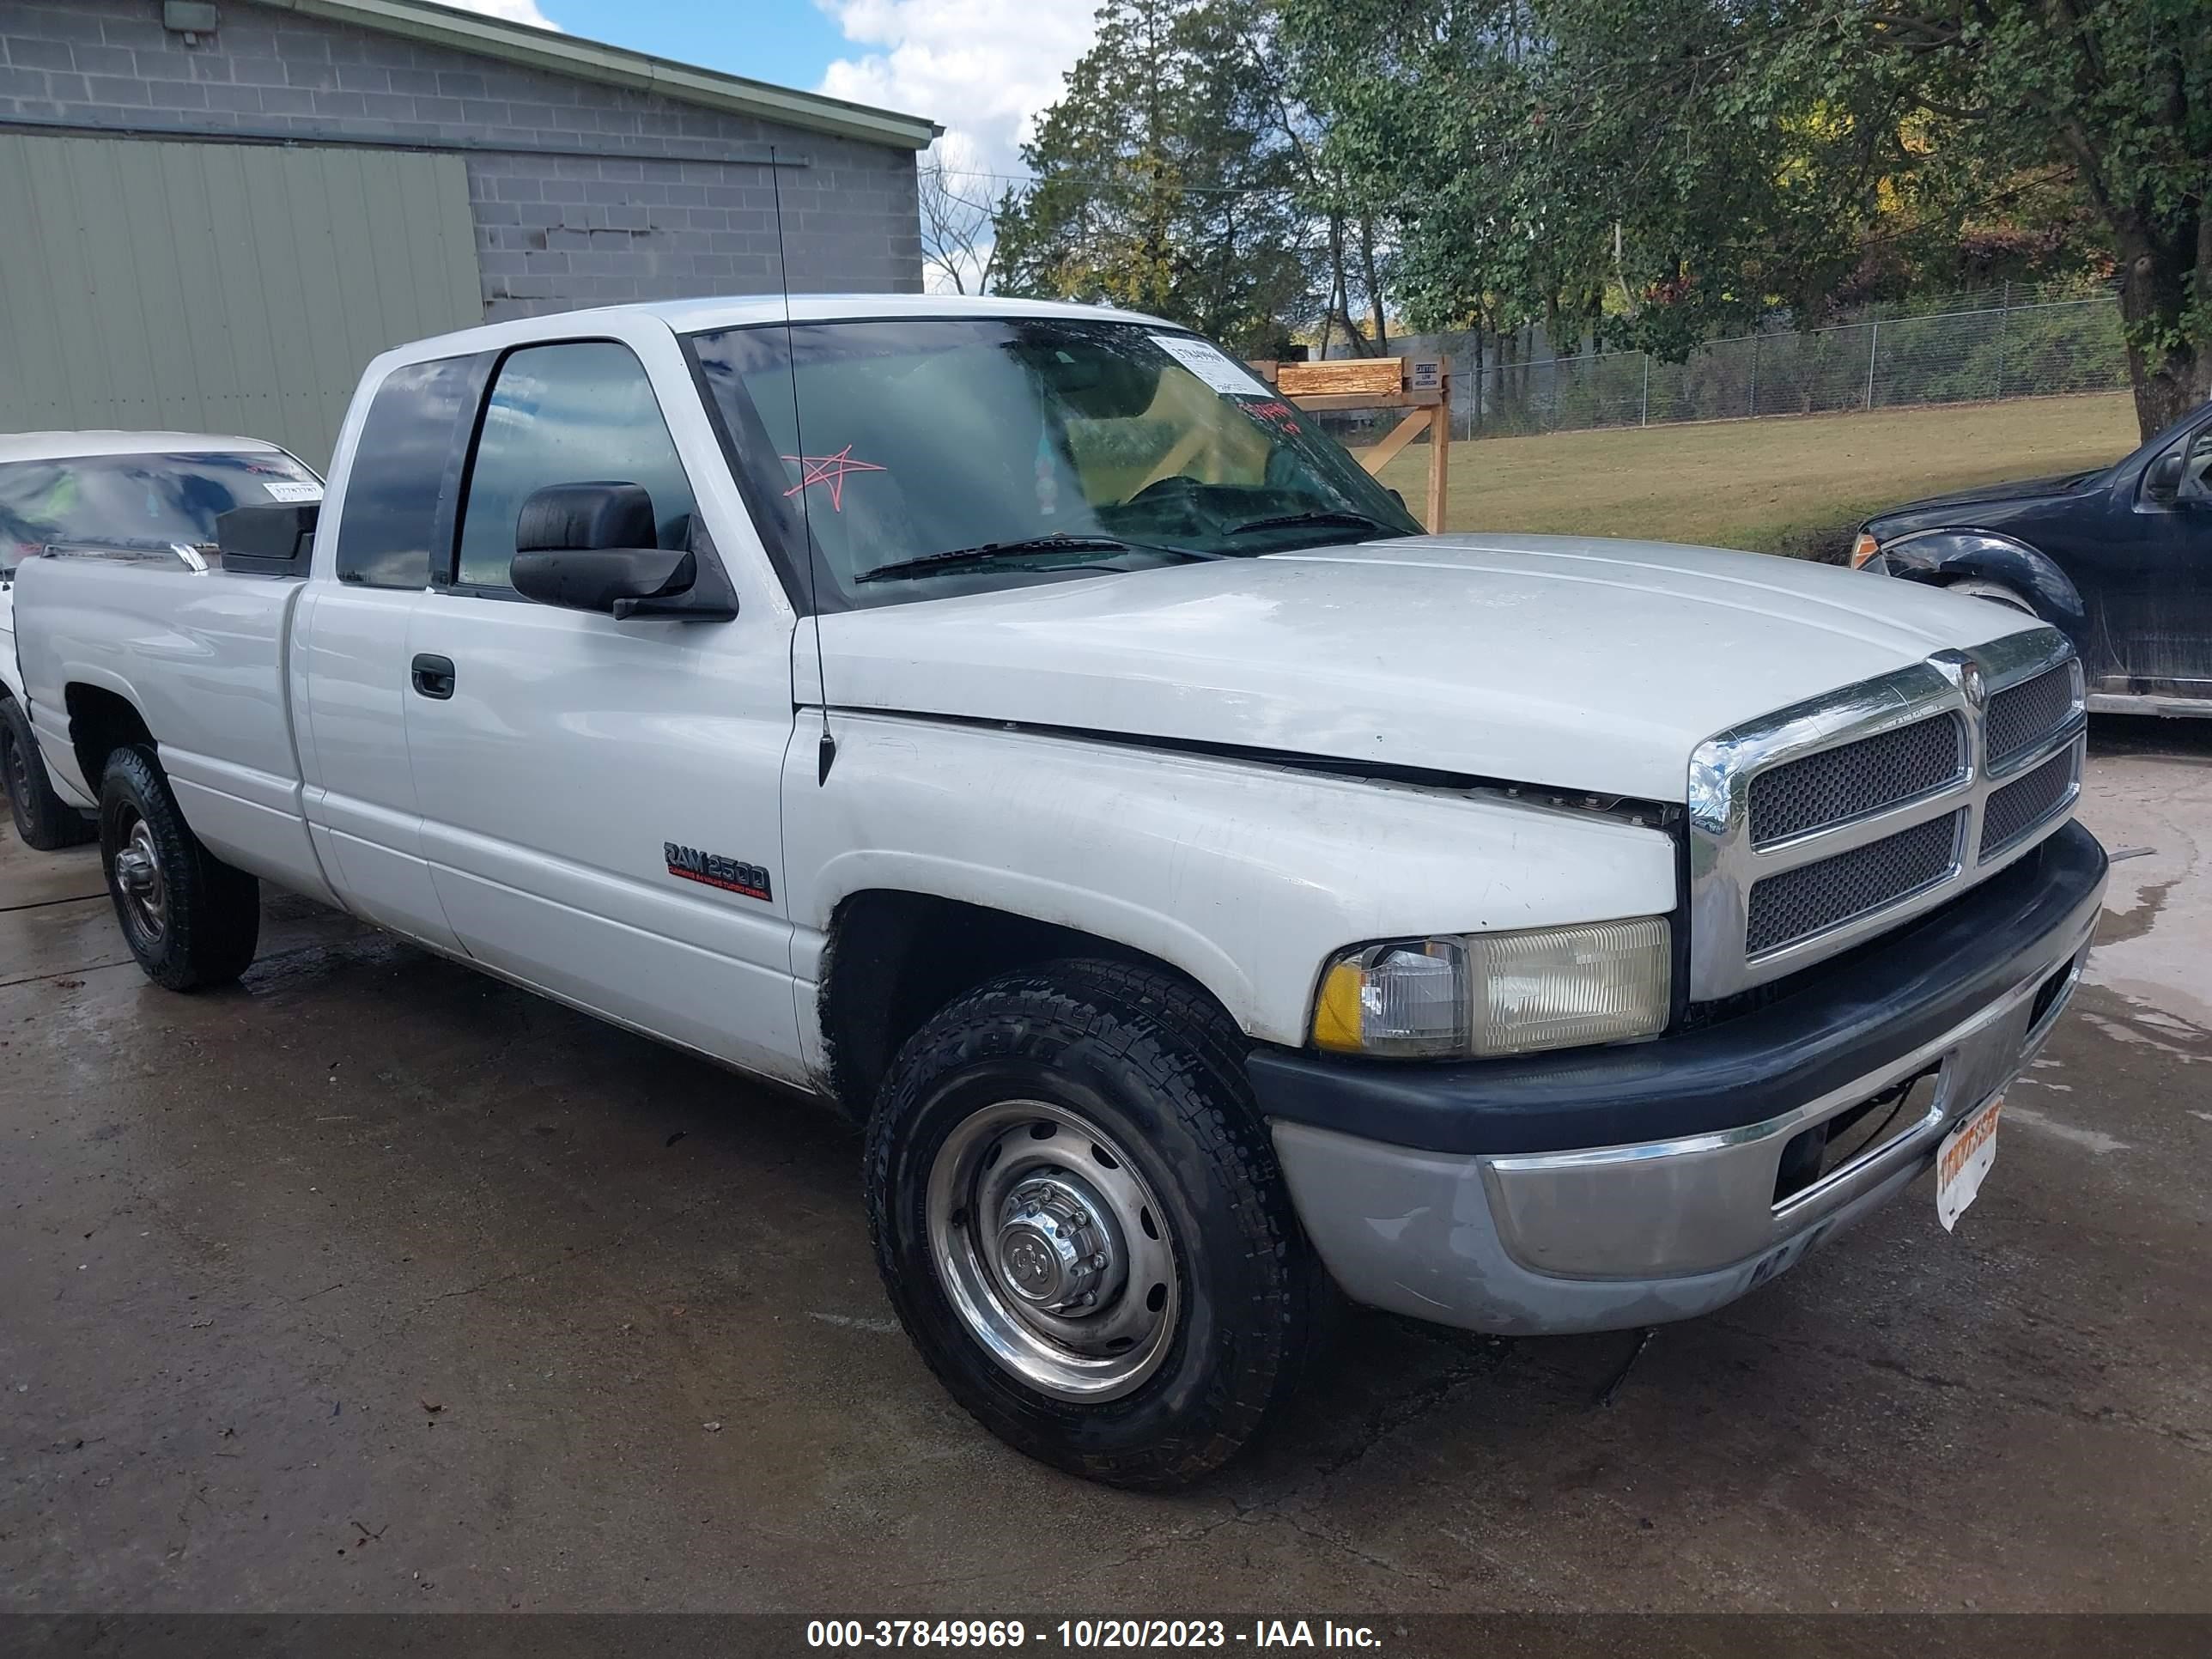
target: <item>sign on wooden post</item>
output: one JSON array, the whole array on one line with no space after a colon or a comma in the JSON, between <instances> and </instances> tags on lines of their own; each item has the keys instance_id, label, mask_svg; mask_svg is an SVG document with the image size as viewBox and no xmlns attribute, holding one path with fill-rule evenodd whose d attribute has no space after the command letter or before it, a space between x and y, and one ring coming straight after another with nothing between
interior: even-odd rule
<instances>
[{"instance_id":1,"label":"sign on wooden post","mask_svg":"<svg viewBox=\"0 0 2212 1659\"><path fill-rule=\"evenodd\" d=\"M1425 428L1431 438L1425 523L1432 534L1443 527L1450 439L1449 359L1381 357L1336 359L1307 362L1257 361L1250 366L1291 402L1312 411L1400 407L1408 413L1384 438L1358 456L1364 469L1376 476Z\"/></svg>"}]
</instances>

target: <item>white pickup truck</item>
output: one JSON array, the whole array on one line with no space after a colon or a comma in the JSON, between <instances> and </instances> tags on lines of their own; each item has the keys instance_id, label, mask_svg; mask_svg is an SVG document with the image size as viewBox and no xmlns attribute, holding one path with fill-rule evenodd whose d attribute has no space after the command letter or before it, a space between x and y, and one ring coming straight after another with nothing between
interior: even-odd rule
<instances>
[{"instance_id":1,"label":"white pickup truck","mask_svg":"<svg viewBox=\"0 0 2212 1659\"><path fill-rule=\"evenodd\" d=\"M1023 1451L1099 1480L1166 1486L1212 1469L1249 1440L1293 1384L1332 1296L1473 1330L1527 1334L1638 1328L1714 1309L1775 1276L1932 1169L1947 1225L1989 1167L2000 1094L2067 1002L2098 915L2106 859L2071 817L2085 749L2081 677L2057 633L1987 603L1780 559L1633 542L1422 532L1392 494L1218 349L1163 322L1075 306L872 297L684 302L515 321L420 343L372 363L341 431L325 501L233 514L216 569L47 556L26 562L18 599L31 721L55 777L94 799L118 919L147 973L177 990L237 977L254 956L259 879L333 904L447 956L754 1075L817 1093L866 1122L866 1200L886 1288L908 1332L956 1398Z\"/></svg>"}]
</instances>

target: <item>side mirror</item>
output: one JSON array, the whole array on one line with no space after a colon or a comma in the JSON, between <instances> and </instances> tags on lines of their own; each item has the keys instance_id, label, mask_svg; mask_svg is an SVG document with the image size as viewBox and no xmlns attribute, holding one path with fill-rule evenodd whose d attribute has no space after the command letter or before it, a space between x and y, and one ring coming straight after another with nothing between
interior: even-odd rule
<instances>
[{"instance_id":1,"label":"side mirror","mask_svg":"<svg viewBox=\"0 0 2212 1659\"><path fill-rule=\"evenodd\" d=\"M2185 456L2178 450L2163 454L2153 461L2144 475L2142 489L2147 497L2158 501L2170 503L2176 500L2184 476Z\"/></svg>"},{"instance_id":2,"label":"side mirror","mask_svg":"<svg viewBox=\"0 0 2212 1659\"><path fill-rule=\"evenodd\" d=\"M697 561L690 550L657 547L657 527L649 493L635 483L602 482L556 485L540 489L527 498L520 512L511 579L516 591L538 603L614 615L619 620L640 614L667 614L664 608L690 592L696 580Z\"/></svg>"},{"instance_id":3,"label":"side mirror","mask_svg":"<svg viewBox=\"0 0 2212 1659\"><path fill-rule=\"evenodd\" d=\"M233 572L302 577L308 574L313 541L319 519L320 501L276 503L234 507L218 515L215 525L224 569Z\"/></svg>"}]
</instances>

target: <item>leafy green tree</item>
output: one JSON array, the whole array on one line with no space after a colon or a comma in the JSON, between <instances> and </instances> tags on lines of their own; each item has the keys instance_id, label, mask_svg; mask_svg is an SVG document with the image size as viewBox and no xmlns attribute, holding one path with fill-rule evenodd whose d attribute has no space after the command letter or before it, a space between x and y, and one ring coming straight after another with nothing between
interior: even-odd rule
<instances>
[{"instance_id":1,"label":"leafy green tree","mask_svg":"<svg viewBox=\"0 0 2212 1659\"><path fill-rule=\"evenodd\" d=\"M2112 241L2138 421L2146 437L2212 393L2212 7L2203 0L2019 0L1890 7L1830 1L1821 13L1838 51L1864 51L1907 69L1907 82L1929 122L1929 192L1956 210L1970 206L1973 177L1994 172L2067 179L2095 212Z\"/></svg>"},{"instance_id":2,"label":"leafy green tree","mask_svg":"<svg viewBox=\"0 0 2212 1659\"><path fill-rule=\"evenodd\" d=\"M1065 95L1042 116L1023 158L1037 181L1023 195L1009 193L998 212L997 288L1006 293L1104 301L1167 316L1251 355L1278 355L1288 341L1290 325L1308 308L1313 255L1309 226L1297 200L1301 178L1295 150L1283 131L1276 88L1251 45L1265 30L1265 0L1113 0L1100 11L1097 41L1066 76Z\"/></svg>"},{"instance_id":3,"label":"leafy green tree","mask_svg":"<svg viewBox=\"0 0 2212 1659\"><path fill-rule=\"evenodd\" d=\"M1509 326L1532 318L1585 328L1677 357L1704 338L1778 314L1817 326L1877 246L1939 247L2023 192L2063 186L2092 207L2116 252L2139 419L2148 432L2212 392L2212 9L2204 0L1285 0L1285 32L1301 70L1300 90L1327 122L1329 162L1390 212L1401 300L1416 325Z\"/></svg>"}]
</instances>

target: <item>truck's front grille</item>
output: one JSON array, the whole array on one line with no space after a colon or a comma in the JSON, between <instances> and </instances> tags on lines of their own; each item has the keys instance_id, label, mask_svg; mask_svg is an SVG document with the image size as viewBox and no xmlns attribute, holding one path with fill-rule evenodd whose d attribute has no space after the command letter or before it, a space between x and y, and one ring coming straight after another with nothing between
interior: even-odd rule
<instances>
[{"instance_id":1,"label":"truck's front grille","mask_svg":"<svg viewBox=\"0 0 2212 1659\"><path fill-rule=\"evenodd\" d=\"M2058 810L2072 797L2075 781L2075 753L2071 747L1992 793L1984 805L1978 856L1984 860L2007 848Z\"/></svg>"},{"instance_id":2,"label":"truck's front grille","mask_svg":"<svg viewBox=\"0 0 2212 1659\"><path fill-rule=\"evenodd\" d=\"M2071 664L2063 664L1990 696L1986 718L1986 763L1997 769L2055 732L2065 723L2073 710L2074 696Z\"/></svg>"},{"instance_id":3,"label":"truck's front grille","mask_svg":"<svg viewBox=\"0 0 2212 1659\"><path fill-rule=\"evenodd\" d=\"M1945 877L1955 864L1960 814L1955 811L1844 853L1762 878L1750 890L1746 951L1753 959L1905 898Z\"/></svg>"},{"instance_id":4,"label":"truck's front grille","mask_svg":"<svg viewBox=\"0 0 2212 1659\"><path fill-rule=\"evenodd\" d=\"M2053 628L2032 628L1966 650L1950 651L1804 701L1716 734L1692 752L1687 779L1691 1000L1700 1005L1723 1002L1875 939L2018 858L2064 822L2079 790L2085 717L2079 670L2067 640Z\"/></svg>"},{"instance_id":5,"label":"truck's front grille","mask_svg":"<svg viewBox=\"0 0 2212 1659\"><path fill-rule=\"evenodd\" d=\"M1911 799L1959 780L1964 774L1963 724L1955 714L1943 714L1769 769L1753 780L1749 798L1750 828L1753 845L1764 845L1855 819Z\"/></svg>"}]
</instances>

